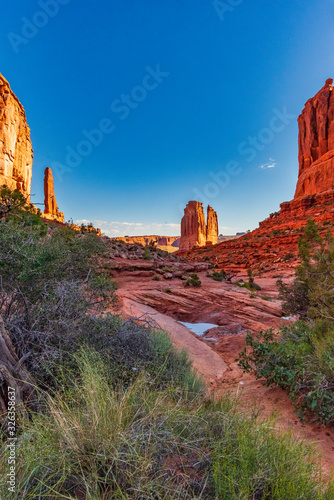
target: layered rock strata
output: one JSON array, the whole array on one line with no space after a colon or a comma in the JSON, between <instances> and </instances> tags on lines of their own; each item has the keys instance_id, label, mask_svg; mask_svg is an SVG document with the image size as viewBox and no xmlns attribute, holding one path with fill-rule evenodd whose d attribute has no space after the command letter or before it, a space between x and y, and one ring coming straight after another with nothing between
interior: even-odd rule
<instances>
[{"instance_id":1,"label":"layered rock strata","mask_svg":"<svg viewBox=\"0 0 334 500\"><path fill-rule=\"evenodd\" d=\"M10 188L19 190L30 200L33 157L33 153L30 135L30 130L28 126L24 109L22 105L11 89L9 84L5 78L0 73L0 185L6 185Z\"/></svg>"},{"instance_id":2,"label":"layered rock strata","mask_svg":"<svg viewBox=\"0 0 334 500\"><path fill-rule=\"evenodd\" d=\"M294 199L304 196L317 194L334 188L334 102L333 79L328 79L322 89L312 98L307 101L304 109L298 119L299 131L299 172L295 195Z\"/></svg>"}]
</instances>

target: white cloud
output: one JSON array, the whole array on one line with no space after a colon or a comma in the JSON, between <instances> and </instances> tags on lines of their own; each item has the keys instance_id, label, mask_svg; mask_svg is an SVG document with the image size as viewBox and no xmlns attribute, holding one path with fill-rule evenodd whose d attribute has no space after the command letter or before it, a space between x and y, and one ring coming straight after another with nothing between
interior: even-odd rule
<instances>
[{"instance_id":1,"label":"white cloud","mask_svg":"<svg viewBox=\"0 0 334 500\"><path fill-rule=\"evenodd\" d=\"M276 163L274 159L270 158L268 163L262 165L258 168L265 170L266 169L275 168L277 164Z\"/></svg>"}]
</instances>

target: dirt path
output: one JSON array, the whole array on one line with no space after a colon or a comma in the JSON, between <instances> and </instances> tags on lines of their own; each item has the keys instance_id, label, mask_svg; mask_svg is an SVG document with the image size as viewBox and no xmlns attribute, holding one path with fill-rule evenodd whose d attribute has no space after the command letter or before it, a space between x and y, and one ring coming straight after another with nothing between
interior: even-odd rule
<instances>
[{"instance_id":1,"label":"dirt path","mask_svg":"<svg viewBox=\"0 0 334 500\"><path fill-rule=\"evenodd\" d=\"M253 299L248 291L229 284L215 282L204 274L200 276L203 285L199 290L186 288L179 279L156 281L151 278L154 274L132 271L115 275L119 286L118 294L124 315L138 317L147 313L160 327L168 332L174 344L179 348L186 349L193 362L194 368L210 383L210 387L219 395L227 391L234 393L238 391L241 406L251 409L256 408L263 417L274 414L277 418L277 427L285 431L291 431L293 435L309 443L314 443L319 454L324 472L330 476L334 470L334 426L323 427L319 425L300 422L286 393L277 387L269 388L264 386L252 375L244 374L235 361L239 353L245 345L246 330L259 331L265 328L277 327L286 321L281 319L280 305L277 299L276 279L269 277L256 279L263 289ZM200 338L178 322L178 320L194 323L198 322L213 323L220 327L209 331L210 343Z\"/></svg>"}]
</instances>

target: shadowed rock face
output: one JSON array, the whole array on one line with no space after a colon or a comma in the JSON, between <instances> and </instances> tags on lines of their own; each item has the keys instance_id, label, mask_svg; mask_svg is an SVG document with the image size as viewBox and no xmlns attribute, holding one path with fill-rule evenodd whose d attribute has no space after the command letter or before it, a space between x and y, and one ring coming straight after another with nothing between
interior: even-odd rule
<instances>
[{"instance_id":1,"label":"shadowed rock face","mask_svg":"<svg viewBox=\"0 0 334 500\"><path fill-rule=\"evenodd\" d=\"M25 112L23 107L16 96L11 90L10 86L6 79L0 73L0 185L6 184L10 189L18 189L30 200L33 156L33 152L30 136L30 130L27 124Z\"/></svg>"},{"instance_id":2,"label":"shadowed rock face","mask_svg":"<svg viewBox=\"0 0 334 500\"><path fill-rule=\"evenodd\" d=\"M209 207L208 205L207 212L207 223L206 240L206 244L209 245L213 245L217 244L218 240L218 219L217 214L210 205Z\"/></svg>"},{"instance_id":3,"label":"shadowed rock face","mask_svg":"<svg viewBox=\"0 0 334 500\"><path fill-rule=\"evenodd\" d=\"M299 175L294 199L307 195L318 194L334 188L334 102L333 79L328 79L322 89L312 98L307 101L304 109L298 119L299 131Z\"/></svg>"},{"instance_id":4,"label":"shadowed rock face","mask_svg":"<svg viewBox=\"0 0 334 500\"><path fill-rule=\"evenodd\" d=\"M45 197L44 202L45 205L44 214L47 218L54 219L63 222L64 220L64 213L59 211L57 204L55 195L54 190L54 185L52 172L51 168L47 167L44 173L44 193Z\"/></svg>"}]
</instances>

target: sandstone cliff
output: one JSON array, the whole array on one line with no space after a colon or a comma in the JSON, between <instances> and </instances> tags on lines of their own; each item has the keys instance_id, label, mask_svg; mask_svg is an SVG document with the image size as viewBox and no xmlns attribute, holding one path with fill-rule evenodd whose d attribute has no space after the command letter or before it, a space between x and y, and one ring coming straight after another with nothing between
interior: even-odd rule
<instances>
[{"instance_id":1,"label":"sandstone cliff","mask_svg":"<svg viewBox=\"0 0 334 500\"><path fill-rule=\"evenodd\" d=\"M217 214L210 205L207 208L207 217L206 238L206 245L213 245L217 244L218 240L218 231L219 233L218 224L218 219Z\"/></svg>"},{"instance_id":2,"label":"sandstone cliff","mask_svg":"<svg viewBox=\"0 0 334 500\"><path fill-rule=\"evenodd\" d=\"M23 107L11 89L9 84L5 78L0 74L0 185L5 184L12 189L19 189L30 201L33 154L32 146L30 138L30 130L27 124L25 112Z\"/></svg>"},{"instance_id":3,"label":"sandstone cliff","mask_svg":"<svg viewBox=\"0 0 334 500\"><path fill-rule=\"evenodd\" d=\"M298 119L299 129L299 175L294 199L304 196L321 193L334 188L334 102L333 79L328 79L322 89L312 98L307 101L304 109Z\"/></svg>"},{"instance_id":4,"label":"sandstone cliff","mask_svg":"<svg viewBox=\"0 0 334 500\"><path fill-rule=\"evenodd\" d=\"M266 270L280 270L286 268L293 268L298 262L298 239L303 233L303 228L311 217L315 221L321 233L331 230L334 235L334 103L333 80L328 78L324 87L312 98L306 103L305 107L298 120L299 128L299 173L295 196L292 201L282 203L278 212L272 214L265 220L259 224L259 228L235 240L223 242L211 248L207 248L205 254L206 261L210 261L219 268L237 270L250 268L261 271ZM199 261L203 260L203 250L194 250L182 253L188 256L190 260Z\"/></svg>"},{"instance_id":5,"label":"sandstone cliff","mask_svg":"<svg viewBox=\"0 0 334 500\"><path fill-rule=\"evenodd\" d=\"M44 214L45 218L53 219L63 223L64 219L64 213L59 211L54 191L54 187L53 176L51 168L47 167L44 173L44 197L45 195L44 204L45 205Z\"/></svg>"},{"instance_id":6,"label":"sandstone cliff","mask_svg":"<svg viewBox=\"0 0 334 500\"><path fill-rule=\"evenodd\" d=\"M189 201L189 202L184 210L184 215L181 221L181 227L180 250L188 250L197 247L206 246L206 225L204 212L202 203L195 201Z\"/></svg>"}]
</instances>

